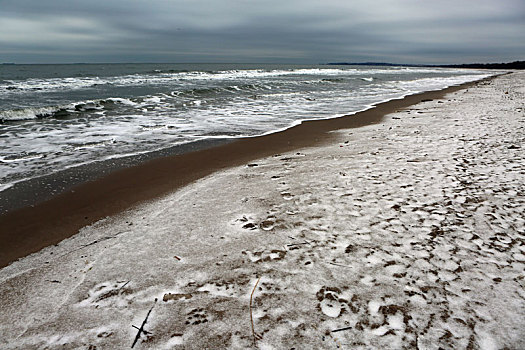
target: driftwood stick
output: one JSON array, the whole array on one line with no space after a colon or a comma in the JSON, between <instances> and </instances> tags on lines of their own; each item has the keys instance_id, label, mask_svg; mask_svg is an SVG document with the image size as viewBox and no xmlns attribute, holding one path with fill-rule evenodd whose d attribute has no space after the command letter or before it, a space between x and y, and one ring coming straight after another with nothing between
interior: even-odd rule
<instances>
[{"instance_id":1,"label":"driftwood stick","mask_svg":"<svg viewBox=\"0 0 525 350\"><path fill-rule=\"evenodd\" d=\"M140 338L142 333L146 334L151 333L144 330L144 327L146 324L151 312L153 309L157 301L157 298L155 298L155 302L148 312L142 324L138 330L137 334L131 347L132 349L136 344L137 342ZM135 328L138 328L134 326L132 326Z\"/></svg>"},{"instance_id":2,"label":"driftwood stick","mask_svg":"<svg viewBox=\"0 0 525 350\"><path fill-rule=\"evenodd\" d=\"M352 329L352 327L345 327L337 329L330 331L333 333L334 333L347 330Z\"/></svg>"},{"instance_id":3,"label":"driftwood stick","mask_svg":"<svg viewBox=\"0 0 525 350\"><path fill-rule=\"evenodd\" d=\"M121 290L127 285L131 282L129 281L126 282L126 283L121 286L118 290L120 293L120 289Z\"/></svg>"},{"instance_id":4,"label":"driftwood stick","mask_svg":"<svg viewBox=\"0 0 525 350\"><path fill-rule=\"evenodd\" d=\"M253 295L260 280L262 276L257 280L257 281L251 293L250 298L250 317L251 323L252 333L254 340L254 345L258 339L258 335L256 335L254 328L253 316L252 311L252 305Z\"/></svg>"},{"instance_id":5,"label":"driftwood stick","mask_svg":"<svg viewBox=\"0 0 525 350\"><path fill-rule=\"evenodd\" d=\"M304 242L302 243L301 243L287 244L288 248L289 247L301 245L310 244L310 242Z\"/></svg>"},{"instance_id":6,"label":"driftwood stick","mask_svg":"<svg viewBox=\"0 0 525 350\"><path fill-rule=\"evenodd\" d=\"M349 268L353 268L352 266L346 265L341 264L332 262L328 262L328 264L336 266Z\"/></svg>"}]
</instances>

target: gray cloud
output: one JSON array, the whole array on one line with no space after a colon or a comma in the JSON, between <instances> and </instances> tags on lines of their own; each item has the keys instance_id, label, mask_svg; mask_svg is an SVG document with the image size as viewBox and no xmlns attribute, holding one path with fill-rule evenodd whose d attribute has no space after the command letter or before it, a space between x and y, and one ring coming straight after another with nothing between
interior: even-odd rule
<instances>
[{"instance_id":1,"label":"gray cloud","mask_svg":"<svg viewBox=\"0 0 525 350\"><path fill-rule=\"evenodd\" d=\"M209 1L201 0L92 0L88 1L66 0L0 0L0 61L29 62L206 62L286 62L309 63L336 61L383 61L429 63L507 61L525 58L525 3L521 0L444 0L431 2L412 0L340 1L288 0L284 1L224 0Z\"/></svg>"}]
</instances>

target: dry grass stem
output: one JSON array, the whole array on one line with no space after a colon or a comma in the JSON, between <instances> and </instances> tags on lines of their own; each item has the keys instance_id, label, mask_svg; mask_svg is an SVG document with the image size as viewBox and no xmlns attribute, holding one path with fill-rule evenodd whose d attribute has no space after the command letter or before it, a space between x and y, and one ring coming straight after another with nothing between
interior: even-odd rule
<instances>
[{"instance_id":1,"label":"dry grass stem","mask_svg":"<svg viewBox=\"0 0 525 350\"><path fill-rule=\"evenodd\" d=\"M261 278L262 277L259 277L251 293L250 298L250 317L251 323L252 333L254 340L254 345L257 340L261 339L261 336L255 333L253 318L252 307L252 302L254 293L259 282Z\"/></svg>"}]
</instances>

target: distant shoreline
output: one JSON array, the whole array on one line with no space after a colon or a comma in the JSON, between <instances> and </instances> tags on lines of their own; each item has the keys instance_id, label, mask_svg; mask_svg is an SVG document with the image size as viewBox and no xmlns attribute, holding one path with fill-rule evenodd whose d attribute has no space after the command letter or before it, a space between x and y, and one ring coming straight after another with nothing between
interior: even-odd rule
<instances>
[{"instance_id":1,"label":"distant shoreline","mask_svg":"<svg viewBox=\"0 0 525 350\"><path fill-rule=\"evenodd\" d=\"M515 62L503 63L483 63L461 64L437 65L406 64L387 63L379 62L367 62L359 63L345 62L341 62L327 63L327 65L339 65L362 66L388 66L395 67L393 66L410 67L420 67L443 68L454 68L477 69L516 69L520 70L525 69L525 61L513 61Z\"/></svg>"}]
</instances>

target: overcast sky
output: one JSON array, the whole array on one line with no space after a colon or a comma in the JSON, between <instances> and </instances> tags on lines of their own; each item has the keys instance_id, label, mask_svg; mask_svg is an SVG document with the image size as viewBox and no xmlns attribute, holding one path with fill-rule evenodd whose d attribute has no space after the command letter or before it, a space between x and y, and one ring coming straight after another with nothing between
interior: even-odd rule
<instances>
[{"instance_id":1,"label":"overcast sky","mask_svg":"<svg viewBox=\"0 0 525 350\"><path fill-rule=\"evenodd\" d=\"M247 62L320 63L340 61L354 62L375 61L405 63L455 63L511 61L525 59L525 0L368 0L364 1L342 0L85 0L0 0L0 62L34 63L107 62Z\"/></svg>"}]
</instances>

